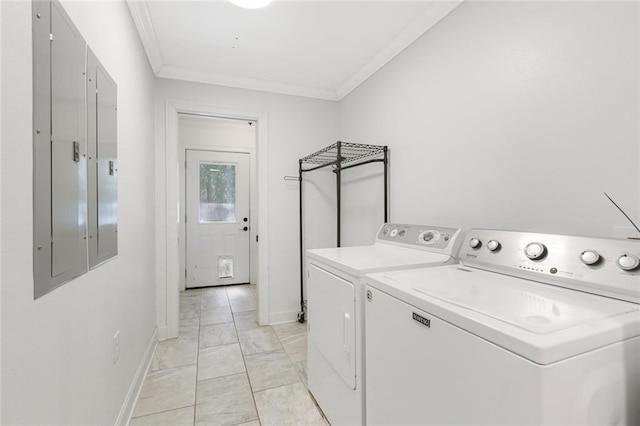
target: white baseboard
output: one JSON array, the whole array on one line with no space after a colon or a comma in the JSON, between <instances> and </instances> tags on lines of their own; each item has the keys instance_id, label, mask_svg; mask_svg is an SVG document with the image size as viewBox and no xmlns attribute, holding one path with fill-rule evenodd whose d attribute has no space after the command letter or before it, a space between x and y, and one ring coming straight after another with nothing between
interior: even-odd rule
<instances>
[{"instance_id":1,"label":"white baseboard","mask_svg":"<svg viewBox=\"0 0 640 426\"><path fill-rule=\"evenodd\" d=\"M126 397L116 420L115 425L128 425L131 419L135 405L140 393L154 354L158 343L158 328L155 328L143 357L142 358L133 379Z\"/></svg>"},{"instance_id":2,"label":"white baseboard","mask_svg":"<svg viewBox=\"0 0 640 426\"><path fill-rule=\"evenodd\" d=\"M273 325L281 323L286 323L290 322L297 321L298 317L299 309L294 311L288 311L284 312L272 313L269 316L269 325Z\"/></svg>"},{"instance_id":3,"label":"white baseboard","mask_svg":"<svg viewBox=\"0 0 640 426\"><path fill-rule=\"evenodd\" d=\"M158 328L158 341L167 340L167 327L165 326L163 326Z\"/></svg>"}]
</instances>

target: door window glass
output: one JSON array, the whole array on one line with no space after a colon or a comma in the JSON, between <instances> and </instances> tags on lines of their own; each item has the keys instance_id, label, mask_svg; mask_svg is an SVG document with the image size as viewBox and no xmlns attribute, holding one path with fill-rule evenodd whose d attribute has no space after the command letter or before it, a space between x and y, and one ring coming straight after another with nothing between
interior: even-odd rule
<instances>
[{"instance_id":1,"label":"door window glass","mask_svg":"<svg viewBox=\"0 0 640 426\"><path fill-rule=\"evenodd\" d=\"M228 164L201 162L199 170L200 187L199 222L236 222L236 164Z\"/></svg>"}]
</instances>

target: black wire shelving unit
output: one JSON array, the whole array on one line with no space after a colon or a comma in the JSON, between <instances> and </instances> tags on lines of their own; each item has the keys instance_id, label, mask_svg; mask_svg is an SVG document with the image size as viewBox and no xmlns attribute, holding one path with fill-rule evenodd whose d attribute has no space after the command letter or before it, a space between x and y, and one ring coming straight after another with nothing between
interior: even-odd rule
<instances>
[{"instance_id":1,"label":"black wire shelving unit","mask_svg":"<svg viewBox=\"0 0 640 426\"><path fill-rule=\"evenodd\" d=\"M352 168L374 163L382 163L384 168L384 222L388 222L388 146L383 146L337 141L337 142L303 158L299 159L299 212L300 256L300 304L301 310L298 315L298 322L304 323L306 315L306 302L304 298L304 263L303 240L303 174L331 166L336 177L337 213L337 224L336 247L341 247L341 175L342 171Z\"/></svg>"}]
</instances>

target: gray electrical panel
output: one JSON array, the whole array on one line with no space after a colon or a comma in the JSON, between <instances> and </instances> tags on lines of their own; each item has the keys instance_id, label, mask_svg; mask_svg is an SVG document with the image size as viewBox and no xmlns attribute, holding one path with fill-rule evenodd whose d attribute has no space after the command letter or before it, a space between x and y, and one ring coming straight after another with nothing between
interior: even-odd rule
<instances>
[{"instance_id":1,"label":"gray electrical panel","mask_svg":"<svg viewBox=\"0 0 640 426\"><path fill-rule=\"evenodd\" d=\"M105 261L117 255L117 98L117 86L89 48L87 54L87 107L89 174L88 172L89 192L88 220L89 238L89 267L93 269Z\"/></svg>"},{"instance_id":2,"label":"gray electrical panel","mask_svg":"<svg viewBox=\"0 0 640 426\"><path fill-rule=\"evenodd\" d=\"M85 42L58 2L34 2L34 95L34 219L35 239L34 256L35 298L40 296L87 271L86 236L86 167L85 156L86 146L84 74L85 70Z\"/></svg>"},{"instance_id":3,"label":"gray electrical panel","mask_svg":"<svg viewBox=\"0 0 640 426\"><path fill-rule=\"evenodd\" d=\"M34 87L33 122L34 166L33 170L34 252L34 297L38 298L88 270L88 259L92 267L117 254L116 107L116 85L88 48L84 40L60 4L53 1L33 1L33 83ZM95 251L91 251L92 244L88 243L87 229L95 229ZM89 79L96 87L91 95ZM88 61L93 61L93 68L89 70Z\"/></svg>"},{"instance_id":4,"label":"gray electrical panel","mask_svg":"<svg viewBox=\"0 0 640 426\"><path fill-rule=\"evenodd\" d=\"M51 45L51 137L52 245L52 276L68 280L86 271L85 227L86 223L86 164L85 97L84 78L85 68L85 43L58 3L51 3L51 23L53 38Z\"/></svg>"}]
</instances>

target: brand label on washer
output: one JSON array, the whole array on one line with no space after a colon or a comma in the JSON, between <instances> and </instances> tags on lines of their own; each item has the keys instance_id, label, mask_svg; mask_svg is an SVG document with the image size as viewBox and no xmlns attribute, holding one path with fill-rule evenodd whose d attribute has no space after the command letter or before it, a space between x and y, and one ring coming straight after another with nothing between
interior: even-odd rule
<instances>
[{"instance_id":1,"label":"brand label on washer","mask_svg":"<svg viewBox=\"0 0 640 426\"><path fill-rule=\"evenodd\" d=\"M430 328L430 319L424 317L414 312L412 315L413 319L418 322Z\"/></svg>"}]
</instances>

